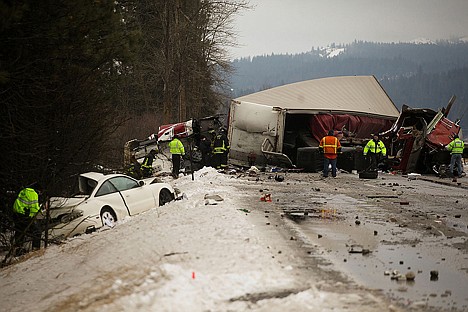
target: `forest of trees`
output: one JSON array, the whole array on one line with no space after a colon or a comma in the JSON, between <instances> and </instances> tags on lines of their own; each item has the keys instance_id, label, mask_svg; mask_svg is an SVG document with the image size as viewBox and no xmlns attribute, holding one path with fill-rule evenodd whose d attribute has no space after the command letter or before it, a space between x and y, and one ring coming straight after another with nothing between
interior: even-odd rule
<instances>
[{"instance_id":1,"label":"forest of trees","mask_svg":"<svg viewBox=\"0 0 468 312\"><path fill-rule=\"evenodd\" d=\"M0 0L0 139L1 155L0 184L2 195L8 190L16 191L37 181L51 193L65 192L64 187L80 173L96 169L97 165L113 168L122 167L123 145L129 139L142 138L157 131L159 125L204 116L215 112L222 101L222 95L231 66L227 49L235 43L234 32L231 24L233 17L248 6L244 0L153 0L35 1L31 0L21 1Z\"/></svg>"},{"instance_id":2,"label":"forest of trees","mask_svg":"<svg viewBox=\"0 0 468 312\"><path fill-rule=\"evenodd\" d=\"M344 46L345 52L334 58L321 57L322 49L313 49L306 53L291 55L268 55L231 61L227 50L235 44L235 31L232 27L233 17L249 7L246 0L159 0L23 1L0 0L0 165L0 187L2 191L19 189L33 182L39 182L51 192L60 192L78 173L95 169L97 165L114 168L122 165L123 143L134 138L143 138L157 131L158 125L207 116L216 112L226 102L225 91L233 89L228 95L237 96L296 81L339 75L375 75L398 107L404 104L414 107L443 107L454 93L457 97L453 112L466 119L468 67L468 44L441 42L434 44L386 44L357 42ZM230 79L231 72L237 73Z\"/></svg>"},{"instance_id":3,"label":"forest of trees","mask_svg":"<svg viewBox=\"0 0 468 312\"><path fill-rule=\"evenodd\" d=\"M452 95L456 95L457 99L449 116L452 120L461 119L461 125L468 129L468 43L460 41L455 42L441 41L434 44L396 43L376 43L359 41L347 45L330 47L344 49L344 52L334 57L327 58L324 54L324 49L318 48L305 53L290 55L266 55L239 59L234 61L235 73L232 78L231 85L235 97L286 84L305 80L335 76L356 75L374 75L379 81L399 110L405 104L414 108L431 108L436 110L446 105Z\"/></svg>"}]
</instances>

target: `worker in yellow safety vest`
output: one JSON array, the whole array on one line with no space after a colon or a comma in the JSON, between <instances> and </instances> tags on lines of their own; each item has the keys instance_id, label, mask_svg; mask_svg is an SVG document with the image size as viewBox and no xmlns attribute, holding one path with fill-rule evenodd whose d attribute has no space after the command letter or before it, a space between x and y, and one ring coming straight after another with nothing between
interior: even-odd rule
<instances>
[{"instance_id":1,"label":"worker in yellow safety vest","mask_svg":"<svg viewBox=\"0 0 468 312\"><path fill-rule=\"evenodd\" d=\"M182 158L185 154L185 151L183 143L179 140L179 136L175 135L173 139L170 141L169 146L170 152L172 156L172 162L173 166L172 175L176 180L179 176L180 166Z\"/></svg>"},{"instance_id":2,"label":"worker in yellow safety vest","mask_svg":"<svg viewBox=\"0 0 468 312\"><path fill-rule=\"evenodd\" d=\"M459 137L456 133L453 140L446 146L446 148L451 154L450 172L454 177L459 176L457 177L462 177L462 175L464 175L462 163L462 156L464 149L464 143ZM455 164L457 167L457 175L455 175L453 169L454 171Z\"/></svg>"},{"instance_id":3,"label":"worker in yellow safety vest","mask_svg":"<svg viewBox=\"0 0 468 312\"><path fill-rule=\"evenodd\" d=\"M319 151L324 154L323 177L328 177L329 165L331 165L332 169L332 177L336 177L337 159L338 155L341 151L341 146L340 142L337 137L334 136L334 130L329 130L327 136L323 137L320 142L319 147Z\"/></svg>"},{"instance_id":4,"label":"worker in yellow safety vest","mask_svg":"<svg viewBox=\"0 0 468 312\"><path fill-rule=\"evenodd\" d=\"M20 191L13 205L13 218L15 226L14 244L17 249L18 247L17 254L25 253L24 245L27 237L32 240L32 249L39 249L41 244L41 230L39 225L35 218L39 211L40 211L39 198L38 192L40 192L40 185L36 183L31 186L25 188Z\"/></svg>"},{"instance_id":5,"label":"worker in yellow safety vest","mask_svg":"<svg viewBox=\"0 0 468 312\"><path fill-rule=\"evenodd\" d=\"M372 170L377 170L377 166L382 157L386 157L386 148L383 142L380 140L378 135L376 134L377 135L373 135L373 139L368 142L364 148L363 153L364 156L367 156L369 153L370 163L370 167L368 167Z\"/></svg>"}]
</instances>

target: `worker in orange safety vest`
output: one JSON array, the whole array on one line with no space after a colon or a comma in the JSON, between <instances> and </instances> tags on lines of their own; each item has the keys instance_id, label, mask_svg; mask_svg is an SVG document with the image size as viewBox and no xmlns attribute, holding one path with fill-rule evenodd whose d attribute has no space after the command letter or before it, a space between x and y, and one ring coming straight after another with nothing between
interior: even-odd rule
<instances>
[{"instance_id":1,"label":"worker in orange safety vest","mask_svg":"<svg viewBox=\"0 0 468 312\"><path fill-rule=\"evenodd\" d=\"M341 146L340 142L337 137L334 136L334 130L329 130L328 135L322 138L319 145L319 151L324 154L323 177L328 177L329 168L330 164L332 168L332 177L336 177L337 166L337 157L340 152L341 154Z\"/></svg>"}]
</instances>

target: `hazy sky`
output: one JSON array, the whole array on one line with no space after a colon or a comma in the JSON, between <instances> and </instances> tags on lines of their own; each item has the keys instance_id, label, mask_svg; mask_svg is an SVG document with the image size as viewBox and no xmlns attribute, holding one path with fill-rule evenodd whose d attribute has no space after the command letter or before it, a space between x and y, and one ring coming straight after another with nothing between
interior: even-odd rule
<instances>
[{"instance_id":1,"label":"hazy sky","mask_svg":"<svg viewBox=\"0 0 468 312\"><path fill-rule=\"evenodd\" d=\"M236 18L234 26L237 30L239 47L232 50L233 57L238 57L278 53L297 53L310 51L312 47L323 47L333 43L350 43L356 40L380 42L406 42L421 38L434 40L468 36L468 0L250 0L250 4L255 7L251 10L245 11Z\"/></svg>"}]
</instances>

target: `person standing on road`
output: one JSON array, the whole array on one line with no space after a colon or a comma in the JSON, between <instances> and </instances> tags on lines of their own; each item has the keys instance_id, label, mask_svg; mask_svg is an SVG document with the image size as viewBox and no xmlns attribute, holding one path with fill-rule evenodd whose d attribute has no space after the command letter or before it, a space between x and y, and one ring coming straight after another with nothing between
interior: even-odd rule
<instances>
[{"instance_id":1,"label":"person standing on road","mask_svg":"<svg viewBox=\"0 0 468 312\"><path fill-rule=\"evenodd\" d=\"M459 138L458 134L454 134L454 138L446 147L446 148L451 154L450 172L454 178L455 176L453 169L454 170L455 164L457 167L457 173L458 177L462 177L463 173L462 159L462 155L464 150L464 142Z\"/></svg>"},{"instance_id":2,"label":"person standing on road","mask_svg":"<svg viewBox=\"0 0 468 312\"><path fill-rule=\"evenodd\" d=\"M337 137L334 136L334 130L329 130L327 136L323 137L320 142L319 149L320 152L323 153L324 157L323 173L323 177L328 177L329 166L331 163L332 171L332 177L336 177L336 171L337 157L340 152L341 154L341 146L340 142Z\"/></svg>"},{"instance_id":3,"label":"person standing on road","mask_svg":"<svg viewBox=\"0 0 468 312\"><path fill-rule=\"evenodd\" d=\"M152 165L156 154L156 150L154 149L152 149L145 157L140 167L142 177L145 178L151 177L153 173L153 169Z\"/></svg>"},{"instance_id":4,"label":"person standing on road","mask_svg":"<svg viewBox=\"0 0 468 312\"><path fill-rule=\"evenodd\" d=\"M183 143L179 140L178 135L175 135L171 142L170 140L169 146L170 152L172 156L172 164L173 166L172 175L176 180L179 176L180 166L181 162L181 158L185 155L185 151Z\"/></svg>"},{"instance_id":5,"label":"person standing on road","mask_svg":"<svg viewBox=\"0 0 468 312\"><path fill-rule=\"evenodd\" d=\"M376 133L374 136L373 134L373 139L368 142L364 148L363 153L364 157L365 155L366 157L369 152L370 162L370 169L373 170L377 170L377 166L382 157L383 158L386 157L386 148L384 144L379 138L379 137Z\"/></svg>"},{"instance_id":6,"label":"person standing on road","mask_svg":"<svg viewBox=\"0 0 468 312\"><path fill-rule=\"evenodd\" d=\"M228 165L227 166L228 159L228 155L230 147L229 142L227 136L227 132L225 128L221 128L220 132L215 138L213 144L213 162L216 169L226 169Z\"/></svg>"},{"instance_id":7,"label":"person standing on road","mask_svg":"<svg viewBox=\"0 0 468 312\"><path fill-rule=\"evenodd\" d=\"M33 250L39 249L41 245L41 230L39 225L36 221L36 216L40 209L38 192L40 193L40 188L39 184L35 183L32 186L22 189L19 194L13 205L13 218L15 226L14 243L15 247L18 248L17 253L19 255L25 252L23 244L26 242L26 237L32 238L32 246Z\"/></svg>"}]
</instances>

